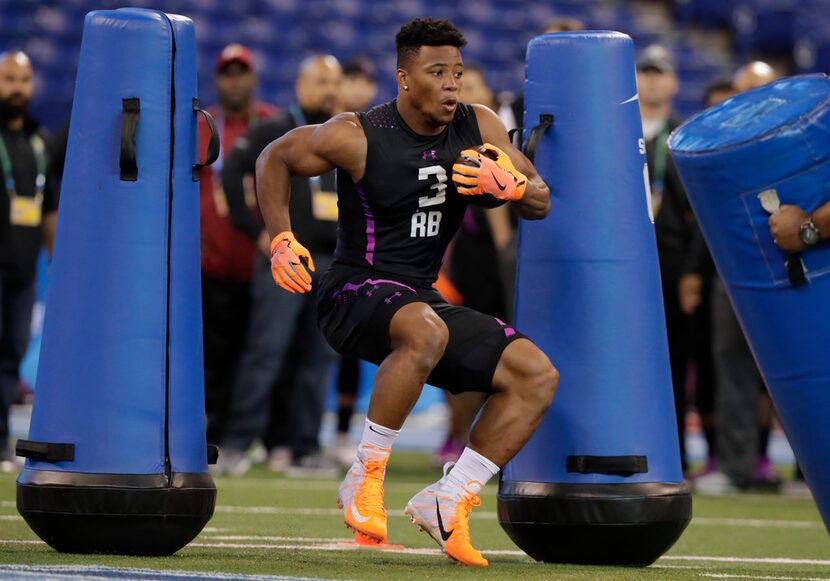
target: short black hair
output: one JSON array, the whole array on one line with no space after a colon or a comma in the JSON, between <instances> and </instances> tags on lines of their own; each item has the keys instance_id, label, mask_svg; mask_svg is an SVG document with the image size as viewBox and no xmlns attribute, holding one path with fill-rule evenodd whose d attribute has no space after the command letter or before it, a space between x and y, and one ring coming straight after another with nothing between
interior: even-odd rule
<instances>
[{"instance_id":1,"label":"short black hair","mask_svg":"<svg viewBox=\"0 0 830 581\"><path fill-rule=\"evenodd\" d=\"M396 36L397 60L397 66L402 67L412 58L416 56L421 46L452 46L460 48L466 45L467 43L461 32L457 29L447 20L442 20L428 18L424 19L416 19L401 27Z\"/></svg>"},{"instance_id":2,"label":"short black hair","mask_svg":"<svg viewBox=\"0 0 830 581\"><path fill-rule=\"evenodd\" d=\"M715 93L736 91L733 83L730 79L724 78L719 78L709 83L705 88L702 101L704 107L708 107L710 100Z\"/></svg>"}]
</instances>

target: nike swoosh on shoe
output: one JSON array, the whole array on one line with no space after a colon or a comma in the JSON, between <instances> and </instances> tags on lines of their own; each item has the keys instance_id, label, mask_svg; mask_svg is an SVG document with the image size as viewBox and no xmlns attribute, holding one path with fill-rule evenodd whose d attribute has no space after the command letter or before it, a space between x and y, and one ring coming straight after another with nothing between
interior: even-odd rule
<instances>
[{"instance_id":1,"label":"nike swoosh on shoe","mask_svg":"<svg viewBox=\"0 0 830 581\"><path fill-rule=\"evenodd\" d=\"M364 523L368 521L371 517L367 516L362 516L358 511L354 502L351 506L351 515L356 521L360 523Z\"/></svg>"},{"instance_id":2,"label":"nike swoosh on shoe","mask_svg":"<svg viewBox=\"0 0 830 581\"><path fill-rule=\"evenodd\" d=\"M442 538L445 542L453 535L454 529L447 532L444 528L440 511L439 503L436 497L436 510L438 519L439 531Z\"/></svg>"}]
</instances>

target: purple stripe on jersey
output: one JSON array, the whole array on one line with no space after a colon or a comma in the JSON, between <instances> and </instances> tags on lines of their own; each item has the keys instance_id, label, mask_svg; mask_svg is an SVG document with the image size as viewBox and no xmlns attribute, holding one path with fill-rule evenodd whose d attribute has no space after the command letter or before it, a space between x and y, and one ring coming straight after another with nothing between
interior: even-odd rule
<instances>
[{"instance_id":1,"label":"purple stripe on jersey","mask_svg":"<svg viewBox=\"0 0 830 581\"><path fill-rule=\"evenodd\" d=\"M510 337L516 334L515 330L511 327L506 325L503 321L496 317L493 318L504 328L505 337Z\"/></svg>"},{"instance_id":2,"label":"purple stripe on jersey","mask_svg":"<svg viewBox=\"0 0 830 581\"><path fill-rule=\"evenodd\" d=\"M331 297L332 299L337 297L342 293L351 291L355 292L367 285L390 284L398 286L413 292L417 292L416 290L409 286L396 281L383 279L367 279L359 284L348 283L344 284L341 288L332 293Z\"/></svg>"},{"instance_id":3,"label":"purple stripe on jersey","mask_svg":"<svg viewBox=\"0 0 830 581\"><path fill-rule=\"evenodd\" d=\"M359 184L355 183L354 186L360 197L361 203L363 207L366 224L366 232L367 242L365 254L365 260L372 266L374 261L375 239L375 231L374 218L368 204L368 200L365 192Z\"/></svg>"}]
</instances>

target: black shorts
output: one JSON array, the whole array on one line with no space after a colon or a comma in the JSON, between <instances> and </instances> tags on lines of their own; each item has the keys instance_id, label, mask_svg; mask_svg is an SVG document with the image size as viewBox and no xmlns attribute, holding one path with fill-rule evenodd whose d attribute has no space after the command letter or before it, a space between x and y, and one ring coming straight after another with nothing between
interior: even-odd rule
<instances>
[{"instance_id":1,"label":"black shorts","mask_svg":"<svg viewBox=\"0 0 830 581\"><path fill-rule=\"evenodd\" d=\"M390 324L395 313L408 303L421 302L428 304L448 327L449 337L444 354L428 378L428 383L452 393L471 391L490 392L494 373L502 353L509 343L524 336L498 319L467 308L449 305L434 288L406 281L400 277L364 270L335 266L323 276L319 292L318 323L328 343L339 353L379 364L391 353Z\"/></svg>"}]
</instances>

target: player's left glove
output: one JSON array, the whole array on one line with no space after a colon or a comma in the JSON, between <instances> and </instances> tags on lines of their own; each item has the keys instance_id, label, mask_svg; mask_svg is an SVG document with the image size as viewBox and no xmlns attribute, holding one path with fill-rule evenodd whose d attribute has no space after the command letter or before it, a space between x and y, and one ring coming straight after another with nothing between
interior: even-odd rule
<instances>
[{"instance_id":1,"label":"player's left glove","mask_svg":"<svg viewBox=\"0 0 830 581\"><path fill-rule=\"evenodd\" d=\"M463 195L474 195L489 194L500 200L515 201L520 200L524 195L527 184L527 177L516 169L507 154L497 147L490 144L484 144L474 149L463 150L459 159L453 166L453 173L452 178L456 185L459 193Z\"/></svg>"},{"instance_id":2,"label":"player's left glove","mask_svg":"<svg viewBox=\"0 0 830 581\"><path fill-rule=\"evenodd\" d=\"M309 251L295 239L294 235L289 230L276 235L271 242L271 269L274 280L282 288L293 293L304 293L311 290L311 278L306 269L305 265L314 273L315 267Z\"/></svg>"}]
</instances>

